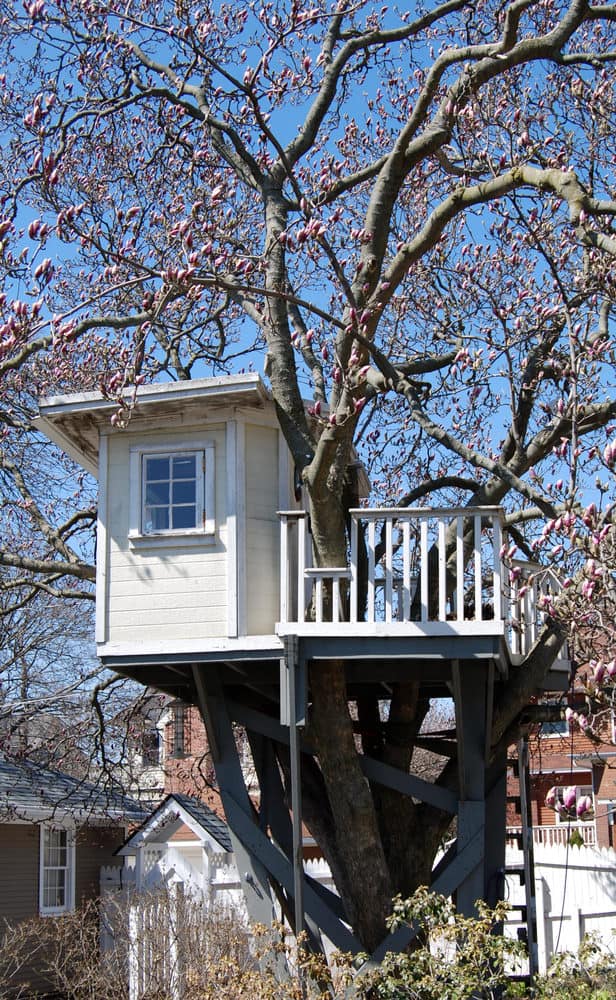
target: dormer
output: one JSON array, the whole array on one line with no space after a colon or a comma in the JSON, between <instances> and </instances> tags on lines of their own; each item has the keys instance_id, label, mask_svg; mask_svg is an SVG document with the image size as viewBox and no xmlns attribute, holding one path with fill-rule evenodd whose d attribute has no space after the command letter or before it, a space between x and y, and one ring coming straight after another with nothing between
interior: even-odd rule
<instances>
[{"instance_id":1,"label":"dormer","mask_svg":"<svg viewBox=\"0 0 616 1000\"><path fill-rule=\"evenodd\" d=\"M258 375L248 374L141 387L124 420L113 420L119 406L96 392L42 400L38 427L99 481L97 552L97 648L103 662L145 662L149 659L200 656L206 653L281 648L275 633L280 603L280 533L277 511L293 508L292 461L276 420L273 403Z\"/></svg>"}]
</instances>

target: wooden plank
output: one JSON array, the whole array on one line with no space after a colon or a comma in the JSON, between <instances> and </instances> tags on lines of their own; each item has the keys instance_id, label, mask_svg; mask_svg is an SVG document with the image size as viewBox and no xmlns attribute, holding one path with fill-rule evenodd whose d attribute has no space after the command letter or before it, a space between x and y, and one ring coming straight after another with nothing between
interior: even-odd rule
<instances>
[{"instance_id":1,"label":"wooden plank","mask_svg":"<svg viewBox=\"0 0 616 1000\"><path fill-rule=\"evenodd\" d=\"M305 573L306 559L306 521L304 516L297 520L297 618L298 622L304 622L306 609Z\"/></svg>"},{"instance_id":2,"label":"wooden plank","mask_svg":"<svg viewBox=\"0 0 616 1000\"><path fill-rule=\"evenodd\" d=\"M457 798L454 793L424 780L415 775L409 774L364 755L359 758L362 770L366 777L371 781L418 799L454 815L457 810Z\"/></svg>"},{"instance_id":3,"label":"wooden plank","mask_svg":"<svg viewBox=\"0 0 616 1000\"><path fill-rule=\"evenodd\" d=\"M446 609L446 527L444 519L439 519L437 529L438 561L438 620L444 622L447 616Z\"/></svg>"},{"instance_id":4,"label":"wooden plank","mask_svg":"<svg viewBox=\"0 0 616 1000\"><path fill-rule=\"evenodd\" d=\"M409 621L411 616L411 586L410 563L410 523L408 519L405 519L402 524L403 546L403 584L402 607L401 617L404 622Z\"/></svg>"},{"instance_id":5,"label":"wooden plank","mask_svg":"<svg viewBox=\"0 0 616 1000\"><path fill-rule=\"evenodd\" d=\"M482 569L482 554L481 517L476 514L473 517L474 554L474 591L475 619L480 622L483 618Z\"/></svg>"},{"instance_id":6,"label":"wooden plank","mask_svg":"<svg viewBox=\"0 0 616 1000\"><path fill-rule=\"evenodd\" d=\"M456 519L456 615L457 621L463 621L465 617L464 600L464 570L465 566L464 553L464 518L459 515Z\"/></svg>"},{"instance_id":7,"label":"wooden plank","mask_svg":"<svg viewBox=\"0 0 616 1000\"><path fill-rule=\"evenodd\" d=\"M429 616L429 600L428 596L429 582L428 549L428 522L425 516L421 519L420 528L420 591L421 611L420 618L422 623L427 623Z\"/></svg>"},{"instance_id":8,"label":"wooden plank","mask_svg":"<svg viewBox=\"0 0 616 1000\"><path fill-rule=\"evenodd\" d=\"M392 536L393 526L392 519L388 516L385 521L385 533L386 537L385 554L385 621L389 623L392 619L393 578L393 540Z\"/></svg>"},{"instance_id":9,"label":"wooden plank","mask_svg":"<svg viewBox=\"0 0 616 1000\"><path fill-rule=\"evenodd\" d=\"M502 596L503 594L503 559L501 552L503 541L502 525L499 512L493 518L493 585L494 591L493 595L494 615L494 619L498 621L503 618Z\"/></svg>"},{"instance_id":10,"label":"wooden plank","mask_svg":"<svg viewBox=\"0 0 616 1000\"><path fill-rule=\"evenodd\" d=\"M357 518L353 517L351 521L350 554L350 571L351 575L350 592L350 623L357 623L358 613L358 523Z\"/></svg>"},{"instance_id":11,"label":"wooden plank","mask_svg":"<svg viewBox=\"0 0 616 1000\"><path fill-rule=\"evenodd\" d=\"M367 541L368 557L368 582L367 605L367 622L375 622L375 524L374 520L370 520L368 526L368 537Z\"/></svg>"},{"instance_id":12,"label":"wooden plank","mask_svg":"<svg viewBox=\"0 0 616 1000\"><path fill-rule=\"evenodd\" d=\"M289 522L286 514L280 514L280 561L279 565L280 579L280 620L282 624L288 623L290 614L289 595L289 577L288 572L290 565L289 530Z\"/></svg>"}]
</instances>

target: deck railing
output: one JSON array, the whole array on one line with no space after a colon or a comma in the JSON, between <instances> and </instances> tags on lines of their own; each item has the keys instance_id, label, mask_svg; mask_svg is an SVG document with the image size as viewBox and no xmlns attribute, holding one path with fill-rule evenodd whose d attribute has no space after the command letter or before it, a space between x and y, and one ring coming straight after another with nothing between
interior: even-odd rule
<instances>
[{"instance_id":1,"label":"deck railing","mask_svg":"<svg viewBox=\"0 0 616 1000\"><path fill-rule=\"evenodd\" d=\"M281 511L281 631L343 633L352 626L355 633L378 632L429 634L483 634L500 631L515 654L524 654L537 636L543 615L542 599L546 584L536 565L506 562L501 508L495 507L441 509L377 508L352 510L349 552L345 566L314 567L309 518L305 511Z\"/></svg>"}]
</instances>

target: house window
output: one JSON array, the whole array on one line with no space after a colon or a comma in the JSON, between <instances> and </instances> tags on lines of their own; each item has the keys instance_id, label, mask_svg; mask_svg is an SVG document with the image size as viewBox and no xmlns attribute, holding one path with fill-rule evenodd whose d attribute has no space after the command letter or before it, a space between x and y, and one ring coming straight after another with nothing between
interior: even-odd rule
<instances>
[{"instance_id":1,"label":"house window","mask_svg":"<svg viewBox=\"0 0 616 1000\"><path fill-rule=\"evenodd\" d=\"M539 732L540 737L563 737L569 735L569 722L565 719L560 719L558 720L546 721L542 723Z\"/></svg>"},{"instance_id":2,"label":"house window","mask_svg":"<svg viewBox=\"0 0 616 1000\"><path fill-rule=\"evenodd\" d=\"M188 441L183 447L163 445L131 448L130 459L130 482L131 492L129 536L133 539L172 539L178 536L202 536L214 532L214 449L212 445L192 447L196 442Z\"/></svg>"},{"instance_id":3,"label":"house window","mask_svg":"<svg viewBox=\"0 0 616 1000\"><path fill-rule=\"evenodd\" d=\"M75 857L75 845L73 832L65 829L42 826L40 845L40 914L45 915L58 914L74 909Z\"/></svg>"},{"instance_id":4,"label":"house window","mask_svg":"<svg viewBox=\"0 0 616 1000\"><path fill-rule=\"evenodd\" d=\"M141 741L141 750L142 762L144 766L158 766L160 762L160 736L157 730L148 730L142 734Z\"/></svg>"}]
</instances>

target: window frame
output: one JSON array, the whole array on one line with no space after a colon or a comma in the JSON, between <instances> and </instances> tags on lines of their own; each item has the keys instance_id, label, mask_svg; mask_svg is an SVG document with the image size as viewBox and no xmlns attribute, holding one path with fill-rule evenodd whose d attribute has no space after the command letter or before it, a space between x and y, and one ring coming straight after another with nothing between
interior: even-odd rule
<instances>
[{"instance_id":1,"label":"window frame","mask_svg":"<svg viewBox=\"0 0 616 1000\"><path fill-rule=\"evenodd\" d=\"M131 446L129 454L129 541L131 545L147 544L172 545L180 541L185 544L197 544L215 534L215 449L213 443L196 437L172 442L167 441ZM145 467L147 458L158 457L170 459L182 456L196 456L196 526L189 528L146 530L144 526L145 518Z\"/></svg>"},{"instance_id":2,"label":"window frame","mask_svg":"<svg viewBox=\"0 0 616 1000\"><path fill-rule=\"evenodd\" d=\"M570 725L568 719L559 719L546 722L542 722L539 729L538 734L538 739L562 739L570 736ZM551 726L560 725L564 727L561 732L553 730L550 732L543 729L544 725Z\"/></svg>"},{"instance_id":3,"label":"window frame","mask_svg":"<svg viewBox=\"0 0 616 1000\"><path fill-rule=\"evenodd\" d=\"M39 853L39 912L41 916L53 916L74 911L75 906L76 855L75 846L75 833L73 829L52 824L40 824ZM64 904L48 906L45 901L46 891L46 873L51 871L61 871L65 872L64 889ZM66 864L62 865L45 865L45 852L47 845L47 836L51 833L61 833L65 835Z\"/></svg>"}]
</instances>

